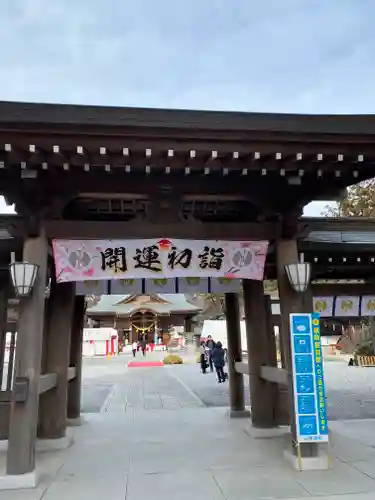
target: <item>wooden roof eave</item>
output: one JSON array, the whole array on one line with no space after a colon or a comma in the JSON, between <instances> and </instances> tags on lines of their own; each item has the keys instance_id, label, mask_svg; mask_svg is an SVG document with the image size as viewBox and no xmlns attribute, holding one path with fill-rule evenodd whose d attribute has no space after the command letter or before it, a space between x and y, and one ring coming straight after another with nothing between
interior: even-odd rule
<instances>
[{"instance_id":1,"label":"wooden roof eave","mask_svg":"<svg viewBox=\"0 0 375 500\"><path fill-rule=\"evenodd\" d=\"M375 115L314 115L271 113L262 113L219 111L209 111L147 108L94 106L0 101L0 128L24 125L49 125L79 126L128 127L136 127L143 128L156 127L166 129L179 128L189 130L221 130L226 133L231 130L242 131L253 131L273 133L323 135L329 135L336 138L341 135L368 136L375 136Z\"/></svg>"},{"instance_id":2,"label":"wooden roof eave","mask_svg":"<svg viewBox=\"0 0 375 500\"><path fill-rule=\"evenodd\" d=\"M340 232L375 231L375 218L357 217L301 217L299 221L301 231L307 236L310 233L314 231L335 231Z\"/></svg>"}]
</instances>

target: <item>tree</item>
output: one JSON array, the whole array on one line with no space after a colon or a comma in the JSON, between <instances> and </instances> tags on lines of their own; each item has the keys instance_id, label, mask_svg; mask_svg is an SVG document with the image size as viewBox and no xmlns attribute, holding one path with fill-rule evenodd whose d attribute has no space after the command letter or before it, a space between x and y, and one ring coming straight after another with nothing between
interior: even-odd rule
<instances>
[{"instance_id":1,"label":"tree","mask_svg":"<svg viewBox=\"0 0 375 500\"><path fill-rule=\"evenodd\" d=\"M222 319L225 315L225 293L201 293L190 297L190 301L202 308L201 319ZM266 280L263 282L264 288L264 292L271 294L277 292L277 280ZM243 290L241 285L239 292L238 291L240 310L240 315L242 318L244 305L243 304Z\"/></svg>"},{"instance_id":2,"label":"tree","mask_svg":"<svg viewBox=\"0 0 375 500\"><path fill-rule=\"evenodd\" d=\"M375 179L371 179L352 186L348 187L346 196L341 200L337 204L334 208L328 207L327 208L325 215L336 217L375 217Z\"/></svg>"},{"instance_id":3,"label":"tree","mask_svg":"<svg viewBox=\"0 0 375 500\"><path fill-rule=\"evenodd\" d=\"M347 188L347 193L345 197L337 203L336 207L328 208L325 215L336 217L375 217L375 179L371 179L351 186ZM369 339L371 339L374 351L375 352L375 317L362 318L361 327L367 331Z\"/></svg>"}]
</instances>

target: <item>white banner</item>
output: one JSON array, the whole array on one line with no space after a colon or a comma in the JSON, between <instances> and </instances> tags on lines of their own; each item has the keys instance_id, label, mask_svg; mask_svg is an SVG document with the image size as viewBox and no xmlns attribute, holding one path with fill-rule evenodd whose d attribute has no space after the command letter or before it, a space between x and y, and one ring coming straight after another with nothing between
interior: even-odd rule
<instances>
[{"instance_id":1,"label":"white banner","mask_svg":"<svg viewBox=\"0 0 375 500\"><path fill-rule=\"evenodd\" d=\"M360 315L363 316L375 316L375 296L362 296L361 304L361 308Z\"/></svg>"},{"instance_id":2,"label":"white banner","mask_svg":"<svg viewBox=\"0 0 375 500\"><path fill-rule=\"evenodd\" d=\"M359 308L360 296L337 296L335 304L335 317L359 317Z\"/></svg>"},{"instance_id":3,"label":"white banner","mask_svg":"<svg viewBox=\"0 0 375 500\"><path fill-rule=\"evenodd\" d=\"M167 278L184 277L239 278L259 280L263 280L264 268L268 247L268 241L251 242L247 241L237 241L162 239L144 239L140 240L53 240L53 249L57 282L128 279L135 278Z\"/></svg>"},{"instance_id":4,"label":"white banner","mask_svg":"<svg viewBox=\"0 0 375 500\"><path fill-rule=\"evenodd\" d=\"M332 296L316 296L318 297L313 297L313 310L315 313L319 313L321 317L332 317L333 315L333 311L334 297Z\"/></svg>"}]
</instances>

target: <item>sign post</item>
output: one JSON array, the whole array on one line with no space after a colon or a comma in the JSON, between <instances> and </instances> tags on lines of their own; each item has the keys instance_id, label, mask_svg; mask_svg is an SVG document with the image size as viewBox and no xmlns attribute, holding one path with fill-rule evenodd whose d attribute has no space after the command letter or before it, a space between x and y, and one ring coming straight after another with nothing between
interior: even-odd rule
<instances>
[{"instance_id":1,"label":"sign post","mask_svg":"<svg viewBox=\"0 0 375 500\"><path fill-rule=\"evenodd\" d=\"M322 354L320 335L320 317L318 313L309 314L303 313L299 314L290 314L290 326L292 357L294 398L296 425L296 434L299 462L301 461L300 448L300 443L328 443L328 427Z\"/></svg>"}]
</instances>

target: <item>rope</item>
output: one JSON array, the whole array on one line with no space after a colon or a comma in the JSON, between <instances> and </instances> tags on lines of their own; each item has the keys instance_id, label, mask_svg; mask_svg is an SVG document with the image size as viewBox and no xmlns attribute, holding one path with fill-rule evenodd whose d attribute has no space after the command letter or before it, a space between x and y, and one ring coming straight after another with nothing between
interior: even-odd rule
<instances>
[{"instance_id":1,"label":"rope","mask_svg":"<svg viewBox=\"0 0 375 500\"><path fill-rule=\"evenodd\" d=\"M154 328L155 324L156 323L152 323L150 326L146 327L138 327L132 323L132 327L137 331L135 332L141 332L143 333L151 331Z\"/></svg>"}]
</instances>

